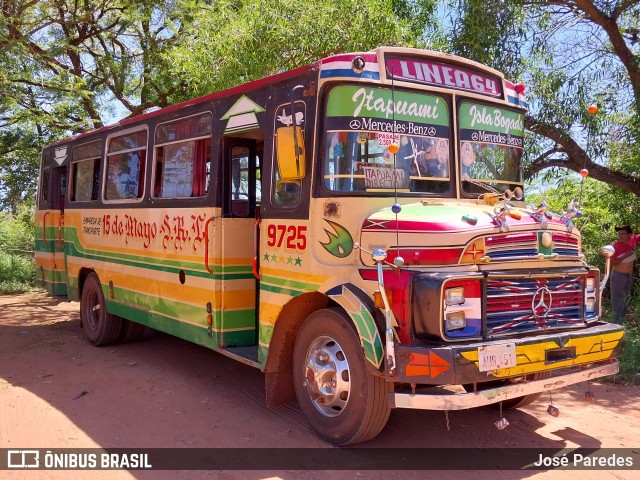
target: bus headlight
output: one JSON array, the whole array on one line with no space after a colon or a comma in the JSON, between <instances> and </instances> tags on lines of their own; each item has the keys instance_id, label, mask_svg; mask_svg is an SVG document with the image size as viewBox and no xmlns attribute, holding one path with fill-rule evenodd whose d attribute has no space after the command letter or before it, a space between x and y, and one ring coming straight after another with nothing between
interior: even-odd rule
<instances>
[{"instance_id":1,"label":"bus headlight","mask_svg":"<svg viewBox=\"0 0 640 480\"><path fill-rule=\"evenodd\" d=\"M447 313L445 317L445 328L448 332L457 330L461 330L466 328L466 317L463 311Z\"/></svg>"},{"instance_id":2,"label":"bus headlight","mask_svg":"<svg viewBox=\"0 0 640 480\"><path fill-rule=\"evenodd\" d=\"M445 305L459 305L465 303L464 287L460 286L460 287L449 288L445 290Z\"/></svg>"},{"instance_id":3,"label":"bus headlight","mask_svg":"<svg viewBox=\"0 0 640 480\"><path fill-rule=\"evenodd\" d=\"M597 295L598 291L598 280L597 276L593 274L590 274L585 277L584 286L584 309L585 315L587 319L596 317L598 312L598 299Z\"/></svg>"}]
</instances>

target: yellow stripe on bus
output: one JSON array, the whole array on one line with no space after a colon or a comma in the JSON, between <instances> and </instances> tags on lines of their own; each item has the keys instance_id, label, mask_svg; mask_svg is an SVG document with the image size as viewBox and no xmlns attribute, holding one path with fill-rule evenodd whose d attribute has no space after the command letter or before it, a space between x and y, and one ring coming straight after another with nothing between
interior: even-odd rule
<instances>
[{"instance_id":1,"label":"yellow stripe on bus","mask_svg":"<svg viewBox=\"0 0 640 480\"><path fill-rule=\"evenodd\" d=\"M265 275L269 275L289 280L296 279L308 282L315 283L319 285L326 281L329 275L317 275L301 272L296 272L288 270L277 269L266 267L261 267L260 272Z\"/></svg>"},{"instance_id":2,"label":"yellow stripe on bus","mask_svg":"<svg viewBox=\"0 0 640 480\"><path fill-rule=\"evenodd\" d=\"M542 371L565 367L602 360L609 358L623 336L623 332L615 332L606 334L574 338L569 340L566 344L562 345L554 341L550 341L519 346L516 347L517 366L493 371L494 377L505 377ZM553 348L576 347L576 358L547 364L546 359L546 351ZM473 350L460 353L464 358L478 365L478 350Z\"/></svg>"}]
</instances>

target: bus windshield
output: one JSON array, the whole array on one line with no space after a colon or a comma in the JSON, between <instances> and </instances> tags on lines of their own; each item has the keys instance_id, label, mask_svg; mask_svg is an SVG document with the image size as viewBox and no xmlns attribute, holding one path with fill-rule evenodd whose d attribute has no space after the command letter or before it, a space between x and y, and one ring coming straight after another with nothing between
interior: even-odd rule
<instances>
[{"instance_id":1,"label":"bus windshield","mask_svg":"<svg viewBox=\"0 0 640 480\"><path fill-rule=\"evenodd\" d=\"M328 97L325 122L323 166L323 183L325 188L333 192L356 193L390 194L396 190L401 193L445 193L450 190L451 148L450 110L447 101L441 96L382 88L345 85L332 88ZM399 147L395 157L388 147L395 140Z\"/></svg>"},{"instance_id":2,"label":"bus windshield","mask_svg":"<svg viewBox=\"0 0 640 480\"><path fill-rule=\"evenodd\" d=\"M502 193L507 189L522 185L522 162L524 126L524 114L520 112L488 105L462 101L459 106L458 117L460 129L460 166L462 189L464 193L472 195L490 192Z\"/></svg>"}]
</instances>

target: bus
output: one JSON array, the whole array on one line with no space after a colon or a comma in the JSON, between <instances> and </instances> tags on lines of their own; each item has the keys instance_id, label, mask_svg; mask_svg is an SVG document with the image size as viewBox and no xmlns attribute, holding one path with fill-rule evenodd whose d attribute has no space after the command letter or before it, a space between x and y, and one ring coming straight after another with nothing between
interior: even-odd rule
<instances>
[{"instance_id":1,"label":"bus","mask_svg":"<svg viewBox=\"0 0 640 480\"><path fill-rule=\"evenodd\" d=\"M488 405L513 408L528 404L546 391L616 373L625 330L601 319L601 294L608 274L586 264L580 233L574 224L577 208L555 215L544 204L531 210L525 203L521 164L526 106L522 85L510 83L497 70L459 57L421 49L381 47L371 51L330 56L309 65L132 118L47 145L42 152L36 215L36 261L42 283L50 294L80 302L80 324L90 342L98 346L134 341L149 327L211 349L264 371L267 406L296 400L312 431L333 445L349 445L373 439L383 428L393 407L449 411Z\"/></svg>"}]
</instances>

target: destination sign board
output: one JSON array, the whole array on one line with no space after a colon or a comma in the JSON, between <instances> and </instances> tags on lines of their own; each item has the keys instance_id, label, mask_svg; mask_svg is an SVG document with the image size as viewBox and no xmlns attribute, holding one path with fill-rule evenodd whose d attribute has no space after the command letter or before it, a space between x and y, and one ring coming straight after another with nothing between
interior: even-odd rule
<instances>
[{"instance_id":1,"label":"destination sign board","mask_svg":"<svg viewBox=\"0 0 640 480\"><path fill-rule=\"evenodd\" d=\"M387 75L396 79L423 84L457 89L494 97L502 97L502 80L497 76L480 73L454 65L422 59L399 57L389 57L385 59Z\"/></svg>"}]
</instances>

